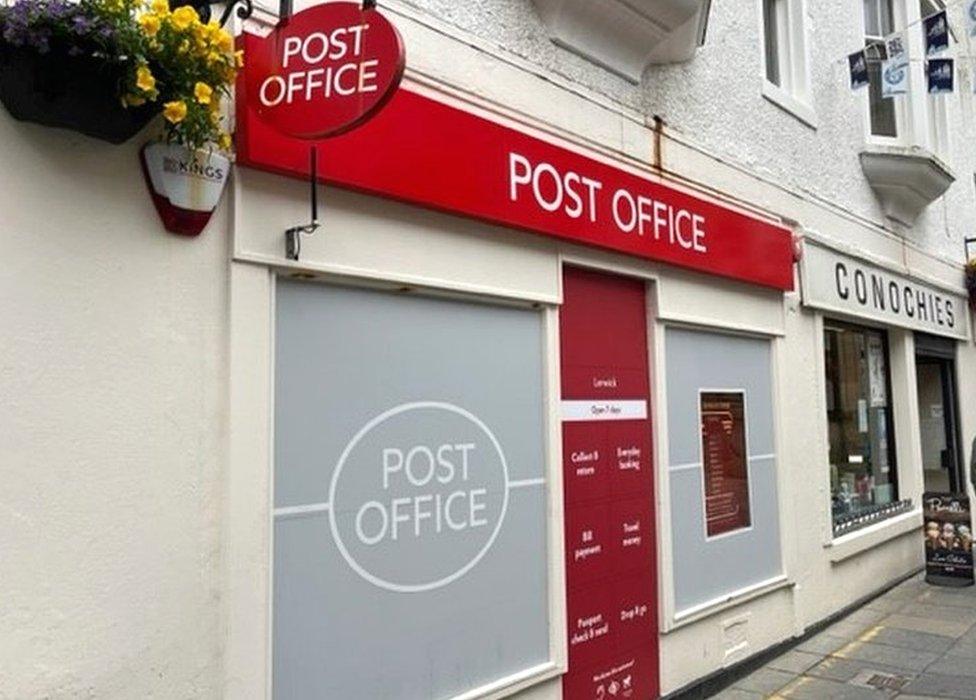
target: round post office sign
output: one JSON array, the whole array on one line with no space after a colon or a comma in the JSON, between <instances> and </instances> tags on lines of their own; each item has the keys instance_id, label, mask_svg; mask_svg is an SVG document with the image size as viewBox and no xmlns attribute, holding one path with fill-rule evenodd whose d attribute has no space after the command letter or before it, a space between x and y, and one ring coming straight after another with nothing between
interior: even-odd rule
<instances>
[{"instance_id":1,"label":"round post office sign","mask_svg":"<svg viewBox=\"0 0 976 700\"><path fill-rule=\"evenodd\" d=\"M374 8L364 10L357 2L330 2L312 7L295 15L264 38L248 37L244 70L248 105L262 119L284 134L303 139L316 139L339 134L354 128L375 114L393 96L405 69L405 54L402 39L394 26Z\"/></svg>"}]
</instances>

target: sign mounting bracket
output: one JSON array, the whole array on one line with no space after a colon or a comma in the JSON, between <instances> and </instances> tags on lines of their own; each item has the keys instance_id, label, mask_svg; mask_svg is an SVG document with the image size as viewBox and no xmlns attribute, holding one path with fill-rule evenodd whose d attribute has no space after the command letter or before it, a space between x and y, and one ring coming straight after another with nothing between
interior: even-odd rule
<instances>
[{"instance_id":1,"label":"sign mounting bracket","mask_svg":"<svg viewBox=\"0 0 976 700\"><path fill-rule=\"evenodd\" d=\"M285 230L286 259L299 261L301 252L301 235L311 236L320 228L318 217L317 186L317 147L313 146L310 149L310 220L308 224L291 227Z\"/></svg>"}]
</instances>

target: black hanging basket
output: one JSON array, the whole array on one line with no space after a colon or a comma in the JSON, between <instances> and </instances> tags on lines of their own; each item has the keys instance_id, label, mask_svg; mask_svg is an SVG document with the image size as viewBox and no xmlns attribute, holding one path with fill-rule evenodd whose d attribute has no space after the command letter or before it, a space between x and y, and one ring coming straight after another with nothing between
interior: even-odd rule
<instances>
[{"instance_id":1,"label":"black hanging basket","mask_svg":"<svg viewBox=\"0 0 976 700\"><path fill-rule=\"evenodd\" d=\"M120 85L125 72L122 65L88 55L71 56L66 47L52 46L49 52L42 54L29 47L16 47L0 42L0 100L14 118L47 126L68 129L115 144L123 143L142 130L158 111L158 107L151 103L138 107L124 107L120 100Z\"/></svg>"},{"instance_id":2,"label":"black hanging basket","mask_svg":"<svg viewBox=\"0 0 976 700\"><path fill-rule=\"evenodd\" d=\"M969 302L971 310L976 314L976 257L967 263L965 269L965 285L966 285L969 297Z\"/></svg>"}]
</instances>

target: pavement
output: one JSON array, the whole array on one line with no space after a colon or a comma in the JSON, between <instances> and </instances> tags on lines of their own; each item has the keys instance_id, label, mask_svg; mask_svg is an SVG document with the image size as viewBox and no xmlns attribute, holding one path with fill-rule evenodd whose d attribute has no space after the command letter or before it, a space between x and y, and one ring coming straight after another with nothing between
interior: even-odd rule
<instances>
[{"instance_id":1,"label":"pavement","mask_svg":"<svg viewBox=\"0 0 976 700\"><path fill-rule=\"evenodd\" d=\"M976 587L949 588L927 585L919 574L909 579L781 655L713 697L717 700L756 700L760 698L882 700L887 697L902 700L931 700L937 698L976 700Z\"/></svg>"}]
</instances>

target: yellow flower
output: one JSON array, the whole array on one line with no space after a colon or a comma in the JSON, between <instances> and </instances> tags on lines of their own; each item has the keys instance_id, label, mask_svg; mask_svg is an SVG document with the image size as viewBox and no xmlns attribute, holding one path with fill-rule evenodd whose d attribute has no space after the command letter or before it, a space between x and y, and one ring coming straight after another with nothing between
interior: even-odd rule
<instances>
[{"instance_id":1,"label":"yellow flower","mask_svg":"<svg viewBox=\"0 0 976 700\"><path fill-rule=\"evenodd\" d=\"M242 68L244 64L244 60L243 55L244 54L243 50L239 50L234 52L234 63L237 68Z\"/></svg>"},{"instance_id":2,"label":"yellow flower","mask_svg":"<svg viewBox=\"0 0 976 700\"><path fill-rule=\"evenodd\" d=\"M189 6L182 6L173 11L171 17L173 25L180 30L185 30L195 23L199 22L199 18L196 10Z\"/></svg>"},{"instance_id":3,"label":"yellow flower","mask_svg":"<svg viewBox=\"0 0 976 700\"><path fill-rule=\"evenodd\" d=\"M168 0L152 0L150 7L153 13L160 15L166 15L169 11L169 4Z\"/></svg>"},{"instance_id":4,"label":"yellow flower","mask_svg":"<svg viewBox=\"0 0 976 700\"><path fill-rule=\"evenodd\" d=\"M225 30L221 29L217 36L217 42L219 50L225 53L230 53L234 47L234 41L230 33Z\"/></svg>"},{"instance_id":5,"label":"yellow flower","mask_svg":"<svg viewBox=\"0 0 976 700\"><path fill-rule=\"evenodd\" d=\"M143 14L138 20L138 22L143 31L148 37L152 37L156 35L160 28L161 22L159 17L153 14Z\"/></svg>"},{"instance_id":6,"label":"yellow flower","mask_svg":"<svg viewBox=\"0 0 976 700\"><path fill-rule=\"evenodd\" d=\"M213 90L210 86L202 82L196 82L194 89L194 95L197 102L203 105L210 104Z\"/></svg>"},{"instance_id":7,"label":"yellow flower","mask_svg":"<svg viewBox=\"0 0 976 700\"><path fill-rule=\"evenodd\" d=\"M140 90L149 93L155 90L156 81L147 65L142 65L137 68L136 79L136 85Z\"/></svg>"},{"instance_id":8,"label":"yellow flower","mask_svg":"<svg viewBox=\"0 0 976 700\"><path fill-rule=\"evenodd\" d=\"M181 100L165 103L163 113L164 116L170 123L177 124L185 119L187 112L187 107L185 102Z\"/></svg>"},{"instance_id":9,"label":"yellow flower","mask_svg":"<svg viewBox=\"0 0 976 700\"><path fill-rule=\"evenodd\" d=\"M232 140L230 134L226 133L222 133L219 138L218 143L219 148L225 151L229 151L232 147Z\"/></svg>"}]
</instances>

